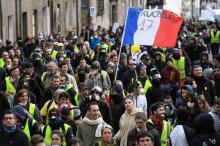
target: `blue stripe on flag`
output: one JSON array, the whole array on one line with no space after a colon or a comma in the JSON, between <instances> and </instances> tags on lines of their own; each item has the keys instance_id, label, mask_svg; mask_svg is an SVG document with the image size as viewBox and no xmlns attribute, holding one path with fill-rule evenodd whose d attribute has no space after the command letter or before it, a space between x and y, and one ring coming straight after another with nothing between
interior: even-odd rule
<instances>
[{"instance_id":1,"label":"blue stripe on flag","mask_svg":"<svg viewBox=\"0 0 220 146\"><path fill-rule=\"evenodd\" d=\"M138 27L137 24L138 19L139 15L141 12L142 10L143 12L143 8L129 8L126 20L125 29L123 40L123 41L122 45L125 46L127 44L134 44L134 34L136 31Z\"/></svg>"}]
</instances>

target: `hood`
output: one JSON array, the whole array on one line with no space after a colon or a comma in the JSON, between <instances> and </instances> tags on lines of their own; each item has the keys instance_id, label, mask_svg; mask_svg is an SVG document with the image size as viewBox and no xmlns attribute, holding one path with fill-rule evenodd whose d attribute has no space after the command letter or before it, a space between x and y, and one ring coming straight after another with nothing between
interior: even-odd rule
<instances>
[{"instance_id":1,"label":"hood","mask_svg":"<svg viewBox=\"0 0 220 146\"><path fill-rule=\"evenodd\" d=\"M189 93L193 93L193 89L191 85L184 85L186 86Z\"/></svg>"},{"instance_id":2,"label":"hood","mask_svg":"<svg viewBox=\"0 0 220 146\"><path fill-rule=\"evenodd\" d=\"M202 59L202 57L204 54L207 58L207 60L209 60L209 56L207 52L203 52L201 53L200 54L200 59Z\"/></svg>"},{"instance_id":3,"label":"hood","mask_svg":"<svg viewBox=\"0 0 220 146\"><path fill-rule=\"evenodd\" d=\"M17 116L24 122L26 120L27 116L27 114L25 114L29 111L27 111L20 105L16 105L15 107L14 105L13 111L16 115Z\"/></svg>"},{"instance_id":4,"label":"hood","mask_svg":"<svg viewBox=\"0 0 220 146\"><path fill-rule=\"evenodd\" d=\"M206 113L202 113L204 114L201 114L196 118L194 122L195 124L195 130L197 134L205 134L210 133L208 134L212 133L216 133L214 127L214 121L210 114Z\"/></svg>"}]
</instances>

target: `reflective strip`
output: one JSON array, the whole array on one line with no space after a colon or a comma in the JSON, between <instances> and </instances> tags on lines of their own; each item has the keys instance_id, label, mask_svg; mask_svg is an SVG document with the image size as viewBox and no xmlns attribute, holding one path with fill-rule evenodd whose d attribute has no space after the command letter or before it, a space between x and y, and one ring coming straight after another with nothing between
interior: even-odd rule
<instances>
[{"instance_id":1,"label":"reflective strip","mask_svg":"<svg viewBox=\"0 0 220 146\"><path fill-rule=\"evenodd\" d=\"M148 78L145 82L144 89L144 95L146 95L146 93L148 90L152 85L149 79Z\"/></svg>"},{"instance_id":2,"label":"reflective strip","mask_svg":"<svg viewBox=\"0 0 220 146\"><path fill-rule=\"evenodd\" d=\"M217 31L216 35L214 37L214 32L211 32L211 43L220 43L220 31Z\"/></svg>"},{"instance_id":3,"label":"reflective strip","mask_svg":"<svg viewBox=\"0 0 220 146\"><path fill-rule=\"evenodd\" d=\"M10 77L6 77L5 79L6 83L6 91L9 93L15 94L16 92L16 90L10 79Z\"/></svg>"},{"instance_id":4,"label":"reflective strip","mask_svg":"<svg viewBox=\"0 0 220 146\"><path fill-rule=\"evenodd\" d=\"M29 113L33 116L34 116L34 112L35 112L36 105L32 103L30 103L29 108Z\"/></svg>"},{"instance_id":5,"label":"reflective strip","mask_svg":"<svg viewBox=\"0 0 220 146\"><path fill-rule=\"evenodd\" d=\"M54 50L53 49L51 56L53 59L57 59L56 58L58 52Z\"/></svg>"},{"instance_id":6,"label":"reflective strip","mask_svg":"<svg viewBox=\"0 0 220 146\"><path fill-rule=\"evenodd\" d=\"M23 130L23 131L27 136L29 140L31 138L30 133L29 125L28 122L29 124L28 120L30 119L27 119L25 125L25 126Z\"/></svg>"},{"instance_id":7,"label":"reflective strip","mask_svg":"<svg viewBox=\"0 0 220 146\"><path fill-rule=\"evenodd\" d=\"M51 128L49 125L46 125L46 132L44 138L45 142L47 145L51 145L52 141L51 136L52 133ZM62 130L61 126L59 130L60 131L63 133L64 132L64 135L66 135L68 130L70 126L66 124L64 124L64 129L65 131ZM66 146L66 141L64 138L63 142L63 146ZM43 134L44 127L45 127L44 125L41 129L41 130Z\"/></svg>"},{"instance_id":8,"label":"reflective strip","mask_svg":"<svg viewBox=\"0 0 220 146\"><path fill-rule=\"evenodd\" d=\"M172 57L173 65L175 67L179 70L180 74L180 78L181 80L186 78L185 67L185 57L181 56L179 60L177 60Z\"/></svg>"}]
</instances>

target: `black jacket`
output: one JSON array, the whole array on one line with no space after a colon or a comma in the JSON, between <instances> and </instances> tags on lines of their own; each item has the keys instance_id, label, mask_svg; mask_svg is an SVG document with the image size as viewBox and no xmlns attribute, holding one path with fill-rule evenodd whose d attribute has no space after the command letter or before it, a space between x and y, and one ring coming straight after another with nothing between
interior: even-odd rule
<instances>
[{"instance_id":1,"label":"black jacket","mask_svg":"<svg viewBox=\"0 0 220 146\"><path fill-rule=\"evenodd\" d=\"M191 146L219 146L220 144L220 134L216 133L215 129L214 128L214 123L213 119L210 114L204 113L200 115L195 119L195 130L197 135L196 136L192 141L191 144Z\"/></svg>"},{"instance_id":2,"label":"black jacket","mask_svg":"<svg viewBox=\"0 0 220 146\"><path fill-rule=\"evenodd\" d=\"M13 133L6 133L3 129L2 127L0 130L0 146L29 146L29 141L27 136L21 131L20 132L17 128Z\"/></svg>"},{"instance_id":3,"label":"black jacket","mask_svg":"<svg viewBox=\"0 0 220 146\"><path fill-rule=\"evenodd\" d=\"M158 85L154 85L148 89L146 93L146 97L148 102L148 106L152 105L153 104L157 102L163 102L163 99L166 94L169 94L169 90L166 86L162 85L160 85L156 86ZM149 107L147 108L150 109Z\"/></svg>"},{"instance_id":4,"label":"black jacket","mask_svg":"<svg viewBox=\"0 0 220 146\"><path fill-rule=\"evenodd\" d=\"M110 107L112 119L112 125L114 130L114 134L115 132L116 134L119 129L119 123L121 115L125 112L125 108L123 100L119 101L120 102L115 102L112 100L111 99Z\"/></svg>"},{"instance_id":5,"label":"black jacket","mask_svg":"<svg viewBox=\"0 0 220 146\"><path fill-rule=\"evenodd\" d=\"M4 112L6 111L4 110L10 109L10 106L6 97L4 94L4 92L0 92L0 121L2 121Z\"/></svg>"},{"instance_id":6,"label":"black jacket","mask_svg":"<svg viewBox=\"0 0 220 146\"><path fill-rule=\"evenodd\" d=\"M160 137L160 135L158 131L151 126L150 125L146 125L146 127L147 131L153 135L154 139L154 146L161 146ZM131 130L128 135L127 142L127 146L135 146L136 138L136 137L138 133L137 128L135 128Z\"/></svg>"},{"instance_id":7,"label":"black jacket","mask_svg":"<svg viewBox=\"0 0 220 146\"><path fill-rule=\"evenodd\" d=\"M214 80L215 84L215 87L216 95L219 99L220 97L220 89L219 91L220 87L220 77L219 79L215 78Z\"/></svg>"},{"instance_id":8,"label":"black jacket","mask_svg":"<svg viewBox=\"0 0 220 146\"><path fill-rule=\"evenodd\" d=\"M220 144L220 134L216 133L212 133L214 134L208 134L198 135L192 140L191 145L192 146L204 146L205 143L205 146L219 146Z\"/></svg>"},{"instance_id":9,"label":"black jacket","mask_svg":"<svg viewBox=\"0 0 220 146\"><path fill-rule=\"evenodd\" d=\"M129 70L125 72L122 77L122 80L121 80L124 86L124 90L128 91L126 92L131 92L130 86L132 82L132 78L136 77L136 75L137 75L135 70Z\"/></svg>"},{"instance_id":10,"label":"black jacket","mask_svg":"<svg viewBox=\"0 0 220 146\"><path fill-rule=\"evenodd\" d=\"M212 106L213 105L216 94L215 91L215 85L209 80L202 76L203 77L197 77L193 75L192 76L192 77L195 81L197 85L197 91L198 95L201 94L203 94L206 98L206 99L209 104L210 105Z\"/></svg>"}]
</instances>

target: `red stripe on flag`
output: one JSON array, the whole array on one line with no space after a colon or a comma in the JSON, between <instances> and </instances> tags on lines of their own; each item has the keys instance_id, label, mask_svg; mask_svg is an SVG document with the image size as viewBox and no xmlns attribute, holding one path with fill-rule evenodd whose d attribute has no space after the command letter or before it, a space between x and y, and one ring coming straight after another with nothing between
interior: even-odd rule
<instances>
[{"instance_id":1,"label":"red stripe on flag","mask_svg":"<svg viewBox=\"0 0 220 146\"><path fill-rule=\"evenodd\" d=\"M156 35L154 41L154 46L169 47L175 47L177 38L178 32L183 21L183 18L172 12L167 10L163 10L163 14L162 14L160 22L160 26L159 27Z\"/></svg>"}]
</instances>

